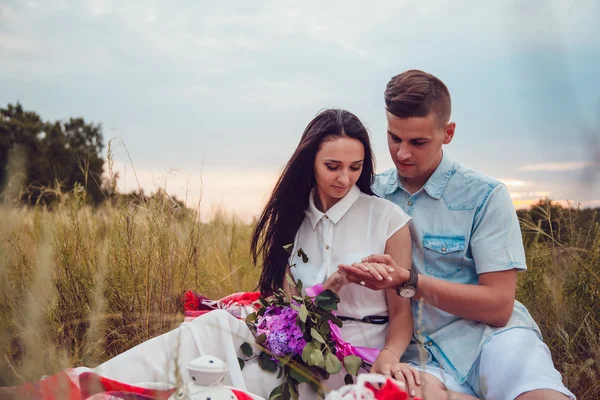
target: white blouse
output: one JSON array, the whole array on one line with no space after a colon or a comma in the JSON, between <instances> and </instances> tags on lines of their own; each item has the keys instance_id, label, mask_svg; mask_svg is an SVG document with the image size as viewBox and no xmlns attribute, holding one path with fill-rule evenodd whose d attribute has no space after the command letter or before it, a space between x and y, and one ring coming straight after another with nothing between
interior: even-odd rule
<instances>
[{"instance_id":1,"label":"white blouse","mask_svg":"<svg viewBox=\"0 0 600 400\"><path fill-rule=\"evenodd\" d=\"M318 210L314 203L314 191L310 194L309 205L305 217L296 235L292 254L290 258L291 273L295 280L301 280L304 288L323 282L338 269L338 265L354 263L371 254L384 254L387 240L410 221L410 217L401 208L390 201L363 193L355 185L347 194L325 213ZM337 314L358 319L371 315L388 315L388 310L385 291L375 291L356 284L350 284L342 288L339 293L340 299ZM375 325L350 321L345 323L342 332L344 339L356 345L382 348L385 338L380 335L388 325ZM368 330L376 329L377 340L363 338L364 328ZM308 257L308 262L304 263L298 252L301 248ZM350 329L353 324L356 329Z\"/></svg>"}]
</instances>

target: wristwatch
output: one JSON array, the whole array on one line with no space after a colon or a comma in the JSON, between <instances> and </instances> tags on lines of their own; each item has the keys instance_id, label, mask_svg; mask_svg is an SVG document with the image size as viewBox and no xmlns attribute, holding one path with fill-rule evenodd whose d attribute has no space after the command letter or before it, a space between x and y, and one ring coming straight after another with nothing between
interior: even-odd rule
<instances>
[{"instance_id":1,"label":"wristwatch","mask_svg":"<svg viewBox=\"0 0 600 400\"><path fill-rule=\"evenodd\" d=\"M396 287L396 294L404 298L411 298L415 295L417 291L418 281L418 275L414 268L410 268L410 276L408 281Z\"/></svg>"}]
</instances>

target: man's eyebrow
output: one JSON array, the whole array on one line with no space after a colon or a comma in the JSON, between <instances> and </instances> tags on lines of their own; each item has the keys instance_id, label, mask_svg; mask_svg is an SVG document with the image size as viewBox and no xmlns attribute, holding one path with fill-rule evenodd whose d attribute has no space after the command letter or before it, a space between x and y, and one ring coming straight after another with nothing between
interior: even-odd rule
<instances>
[{"instance_id":1,"label":"man's eyebrow","mask_svg":"<svg viewBox=\"0 0 600 400\"><path fill-rule=\"evenodd\" d=\"M416 138L411 138L410 141L423 140L430 140L430 138L428 137L418 137ZM396 139L403 140L400 138L395 134L388 130L387 133L392 136L396 138Z\"/></svg>"}]
</instances>

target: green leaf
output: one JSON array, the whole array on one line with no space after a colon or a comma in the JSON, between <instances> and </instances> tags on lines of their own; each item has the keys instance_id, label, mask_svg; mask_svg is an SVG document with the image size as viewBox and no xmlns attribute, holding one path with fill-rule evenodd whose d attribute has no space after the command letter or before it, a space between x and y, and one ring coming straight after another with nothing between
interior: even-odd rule
<instances>
[{"instance_id":1,"label":"green leaf","mask_svg":"<svg viewBox=\"0 0 600 400\"><path fill-rule=\"evenodd\" d=\"M304 253L303 249L299 249L297 253L298 256L302 258L303 263L308 263L309 259L305 252Z\"/></svg>"},{"instance_id":2,"label":"green leaf","mask_svg":"<svg viewBox=\"0 0 600 400\"><path fill-rule=\"evenodd\" d=\"M256 321L257 315L254 311L253 313L247 315L245 320L247 324L248 323L254 323Z\"/></svg>"},{"instance_id":3,"label":"green leaf","mask_svg":"<svg viewBox=\"0 0 600 400\"><path fill-rule=\"evenodd\" d=\"M277 399L281 397L283 397L285 382L279 386L275 387L271 392L269 396L269 400L272 400Z\"/></svg>"},{"instance_id":4,"label":"green leaf","mask_svg":"<svg viewBox=\"0 0 600 400\"><path fill-rule=\"evenodd\" d=\"M322 352L317 348L315 348L311 354L310 359L309 365L324 366L324 358Z\"/></svg>"},{"instance_id":5,"label":"green leaf","mask_svg":"<svg viewBox=\"0 0 600 400\"><path fill-rule=\"evenodd\" d=\"M267 353L263 352L262 352L258 358L258 363L261 368L269 372L276 372L278 367L276 363L270 359L270 357Z\"/></svg>"},{"instance_id":6,"label":"green leaf","mask_svg":"<svg viewBox=\"0 0 600 400\"><path fill-rule=\"evenodd\" d=\"M316 340L319 342L324 344L325 342L325 341L319 332L313 327L311 329L311 336Z\"/></svg>"},{"instance_id":7,"label":"green leaf","mask_svg":"<svg viewBox=\"0 0 600 400\"><path fill-rule=\"evenodd\" d=\"M302 322L306 323L306 321L308 317L308 310L304 304L302 304L299 311L299 317Z\"/></svg>"},{"instance_id":8,"label":"green leaf","mask_svg":"<svg viewBox=\"0 0 600 400\"><path fill-rule=\"evenodd\" d=\"M307 375L307 371L299 369L301 368L297 366L291 366L290 369L290 376L294 379L300 383L307 383L311 380L309 376Z\"/></svg>"},{"instance_id":9,"label":"green leaf","mask_svg":"<svg viewBox=\"0 0 600 400\"><path fill-rule=\"evenodd\" d=\"M310 385L314 391L315 390L320 398L324 398L325 397L322 385L321 384L319 381L312 381L311 380Z\"/></svg>"},{"instance_id":10,"label":"green leaf","mask_svg":"<svg viewBox=\"0 0 600 400\"><path fill-rule=\"evenodd\" d=\"M241 349L243 354L248 357L252 357L253 355L253 350L250 344L246 342L244 342L240 347Z\"/></svg>"},{"instance_id":11,"label":"green leaf","mask_svg":"<svg viewBox=\"0 0 600 400\"><path fill-rule=\"evenodd\" d=\"M279 368L279 372L277 376L277 379L280 379L281 378L283 374L284 368L280 367Z\"/></svg>"},{"instance_id":12,"label":"green leaf","mask_svg":"<svg viewBox=\"0 0 600 400\"><path fill-rule=\"evenodd\" d=\"M344 378L344 381L346 385L350 385L354 384L354 380L351 374L346 374Z\"/></svg>"},{"instance_id":13,"label":"green leaf","mask_svg":"<svg viewBox=\"0 0 600 400\"><path fill-rule=\"evenodd\" d=\"M293 246L293 242L292 244L288 244L283 246L283 248L288 254L292 254Z\"/></svg>"},{"instance_id":14,"label":"green leaf","mask_svg":"<svg viewBox=\"0 0 600 400\"><path fill-rule=\"evenodd\" d=\"M344 366L348 372L350 374L355 376L358 375L358 372L362 364L362 359L359 357L352 355L348 356L345 356L343 362Z\"/></svg>"},{"instance_id":15,"label":"green leaf","mask_svg":"<svg viewBox=\"0 0 600 400\"><path fill-rule=\"evenodd\" d=\"M324 321L320 324L319 329L319 334L320 332L321 336L326 337L331 333L331 329L329 325L330 324L326 322L328 321Z\"/></svg>"},{"instance_id":16,"label":"green leaf","mask_svg":"<svg viewBox=\"0 0 600 400\"><path fill-rule=\"evenodd\" d=\"M242 359L238 357L238 362L241 370L243 370L245 366L245 363L243 359L242 361Z\"/></svg>"},{"instance_id":17,"label":"green leaf","mask_svg":"<svg viewBox=\"0 0 600 400\"><path fill-rule=\"evenodd\" d=\"M290 274L286 272L285 275L286 279L288 283L292 288L297 286L296 281L295 283L291 275L292 274Z\"/></svg>"},{"instance_id":18,"label":"green leaf","mask_svg":"<svg viewBox=\"0 0 600 400\"><path fill-rule=\"evenodd\" d=\"M288 380L287 382L287 386L290 396L291 399L293 400L297 400L299 399L299 395L297 387L297 385L295 382Z\"/></svg>"},{"instance_id":19,"label":"green leaf","mask_svg":"<svg viewBox=\"0 0 600 400\"><path fill-rule=\"evenodd\" d=\"M302 293L303 285L302 281L299 279L298 278L296 285L299 292Z\"/></svg>"},{"instance_id":20,"label":"green leaf","mask_svg":"<svg viewBox=\"0 0 600 400\"><path fill-rule=\"evenodd\" d=\"M332 291L328 289L320 293L315 299L315 304L322 309L328 311L337 310L337 304L340 300L338 295Z\"/></svg>"},{"instance_id":21,"label":"green leaf","mask_svg":"<svg viewBox=\"0 0 600 400\"><path fill-rule=\"evenodd\" d=\"M336 374L341 371L342 367L342 363L340 361L336 356L331 353L328 353L325 358L325 368L327 372L333 375Z\"/></svg>"},{"instance_id":22,"label":"green leaf","mask_svg":"<svg viewBox=\"0 0 600 400\"><path fill-rule=\"evenodd\" d=\"M263 333L257 337L256 338L256 343L259 345L261 345L266 342L267 338L267 335Z\"/></svg>"},{"instance_id":23,"label":"green leaf","mask_svg":"<svg viewBox=\"0 0 600 400\"><path fill-rule=\"evenodd\" d=\"M334 323L334 324L340 328L344 327L343 326L343 321L340 319L332 315L327 319L329 320Z\"/></svg>"},{"instance_id":24,"label":"green leaf","mask_svg":"<svg viewBox=\"0 0 600 400\"><path fill-rule=\"evenodd\" d=\"M310 357L315 348L314 344L311 342L310 342L305 345L305 346L302 353L302 360L307 363L309 363L310 359Z\"/></svg>"}]
</instances>

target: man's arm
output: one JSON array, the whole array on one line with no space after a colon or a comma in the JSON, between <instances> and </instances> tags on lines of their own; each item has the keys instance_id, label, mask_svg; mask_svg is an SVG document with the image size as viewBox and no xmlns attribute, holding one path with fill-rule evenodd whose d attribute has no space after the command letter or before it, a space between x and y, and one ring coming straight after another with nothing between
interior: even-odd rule
<instances>
[{"instance_id":1,"label":"man's arm","mask_svg":"<svg viewBox=\"0 0 600 400\"><path fill-rule=\"evenodd\" d=\"M425 275L419 275L417 293L415 298L442 310L457 316L500 327L506 325L512 313L516 289L516 269L506 271L492 272L479 275L479 284L475 285L455 283ZM376 290L393 288L408 281L409 275L407 270L397 265L389 255L371 255L362 262L351 265L340 265L340 269L347 272L350 281L355 283L364 282L367 287ZM382 265L394 268L395 272L390 274L392 281L385 280L381 281L373 279L372 275L364 269L370 269Z\"/></svg>"},{"instance_id":2,"label":"man's arm","mask_svg":"<svg viewBox=\"0 0 600 400\"><path fill-rule=\"evenodd\" d=\"M510 318L514 305L517 269L525 269L525 259L518 221L508 191L504 185L498 185L476 218L473 233L470 240L472 253L479 279L478 285L459 284L425 275L419 275L417 298L442 310L458 316L495 326L505 326ZM363 263L343 267L352 282L364 281L367 286L374 289L383 289L407 282L409 275L408 271L394 263L392 258L384 255L374 255L365 259ZM381 264L394 268L391 281L384 282L372 280L366 270Z\"/></svg>"}]
</instances>

